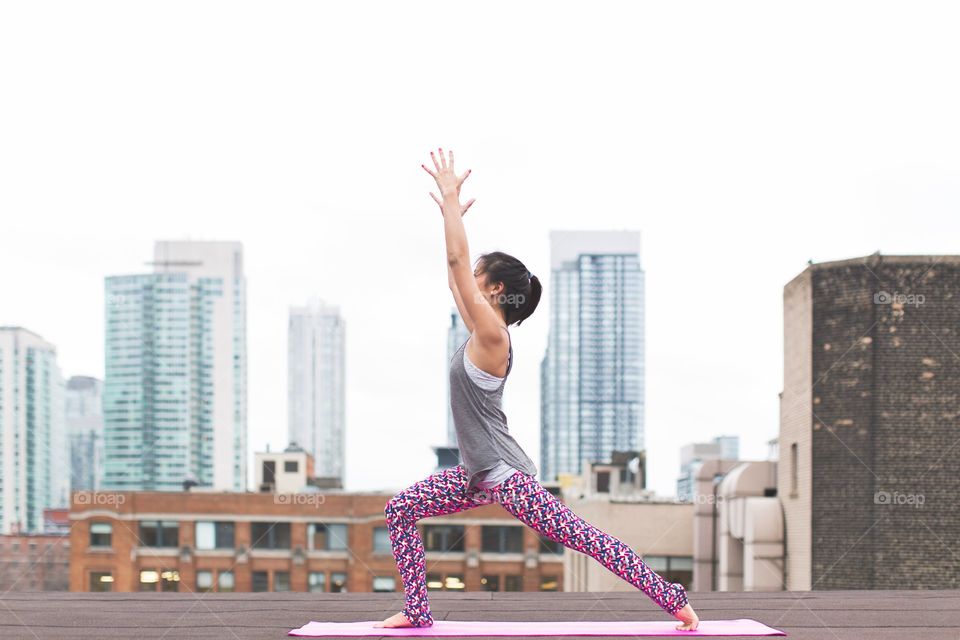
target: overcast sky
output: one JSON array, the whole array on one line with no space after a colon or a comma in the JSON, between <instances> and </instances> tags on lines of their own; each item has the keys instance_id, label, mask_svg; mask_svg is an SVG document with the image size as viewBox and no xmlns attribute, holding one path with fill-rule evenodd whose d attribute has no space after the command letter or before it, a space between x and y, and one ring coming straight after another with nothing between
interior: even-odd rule
<instances>
[{"instance_id":1,"label":"overcast sky","mask_svg":"<svg viewBox=\"0 0 960 640\"><path fill-rule=\"evenodd\" d=\"M148 271L154 239L218 239L244 242L248 283L250 448L282 447L286 440L286 324L288 307L315 295L342 308L347 324L347 485L349 489L403 488L431 472L445 433L446 333L449 305L440 210L427 193L436 185L420 167L438 145L455 151L458 171L472 169L462 197L478 199L465 218L472 255L499 248L515 255L545 281L544 303L530 320L512 330L517 358L504 398L511 431L539 466L539 367L548 337L549 229L639 229L647 289L647 441L650 486L672 495L682 444L728 433L740 435L743 456L762 459L778 428L778 394L782 384L782 289L787 281L814 262L868 255L956 253L960 229L960 20L952 3L822 2L782 3L250 2L28 2L0 4L0 323L26 326L57 345L64 375L103 375L103 276Z\"/></svg>"}]
</instances>

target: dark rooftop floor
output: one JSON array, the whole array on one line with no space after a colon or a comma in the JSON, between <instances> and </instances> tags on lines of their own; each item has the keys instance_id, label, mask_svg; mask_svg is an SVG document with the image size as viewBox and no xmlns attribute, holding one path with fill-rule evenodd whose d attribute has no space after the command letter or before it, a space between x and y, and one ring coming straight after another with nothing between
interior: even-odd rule
<instances>
[{"instance_id":1,"label":"dark rooftop floor","mask_svg":"<svg viewBox=\"0 0 960 640\"><path fill-rule=\"evenodd\" d=\"M216 638L222 640L283 639L288 631L312 620L342 622L383 619L401 609L402 593L311 594L307 593L167 594L116 593L47 593L8 593L0 595L0 637L4 640L37 640L101 638ZM855 640L919 638L923 640L960 639L960 591L820 591L808 592L691 594L691 601L702 619L751 618L784 631L795 640ZM590 593L560 592L468 593L432 592L429 599L436 620L670 620L640 592Z\"/></svg>"}]
</instances>

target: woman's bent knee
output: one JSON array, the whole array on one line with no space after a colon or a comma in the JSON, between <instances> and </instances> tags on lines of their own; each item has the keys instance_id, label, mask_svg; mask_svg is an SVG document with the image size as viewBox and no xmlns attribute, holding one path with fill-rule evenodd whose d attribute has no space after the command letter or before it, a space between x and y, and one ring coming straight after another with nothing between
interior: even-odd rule
<instances>
[{"instance_id":1,"label":"woman's bent knee","mask_svg":"<svg viewBox=\"0 0 960 640\"><path fill-rule=\"evenodd\" d=\"M388 522L403 519L406 517L406 502L400 493L388 500L385 506L384 513L385 517Z\"/></svg>"}]
</instances>

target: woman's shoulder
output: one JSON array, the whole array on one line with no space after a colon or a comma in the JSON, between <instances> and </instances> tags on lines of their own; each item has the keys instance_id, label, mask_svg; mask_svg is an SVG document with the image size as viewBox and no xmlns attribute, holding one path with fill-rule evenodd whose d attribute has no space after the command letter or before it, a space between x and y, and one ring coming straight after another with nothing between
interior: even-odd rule
<instances>
[{"instance_id":1,"label":"woman's shoulder","mask_svg":"<svg viewBox=\"0 0 960 640\"><path fill-rule=\"evenodd\" d=\"M508 373L512 367L512 358L513 354L512 341L509 330L502 326L501 328L507 337L507 351L505 355L507 362L507 368L506 373ZM470 333L462 348L466 357L467 355L467 347L472 340L476 344L475 333L475 331ZM476 347L474 347L473 353L476 354Z\"/></svg>"}]
</instances>

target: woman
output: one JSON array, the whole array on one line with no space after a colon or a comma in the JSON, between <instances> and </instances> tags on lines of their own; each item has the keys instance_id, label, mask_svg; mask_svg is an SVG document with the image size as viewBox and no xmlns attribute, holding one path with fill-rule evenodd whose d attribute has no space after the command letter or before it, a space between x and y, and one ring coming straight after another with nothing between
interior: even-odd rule
<instances>
[{"instance_id":1,"label":"woman","mask_svg":"<svg viewBox=\"0 0 960 640\"><path fill-rule=\"evenodd\" d=\"M664 610L683 622L678 630L695 630L699 621L681 584L668 582L646 566L641 557L620 540L585 522L535 480L536 466L509 434L501 403L505 381L513 366L509 325L520 325L537 307L542 291L539 281L518 259L500 252L484 254L472 270L462 217L475 200L460 206L459 190L470 171L456 177L452 150L448 161L440 148L440 164L431 151L436 172L421 165L436 181L443 201L430 194L440 207L444 222L448 269L448 282L460 314L470 336L451 359L450 380L451 407L463 464L432 474L389 499L385 511L391 543L405 590L405 609L374 626L379 627L422 627L433 625L426 588L424 548L415 523L423 518L458 512L494 502L545 537L594 558L618 576L636 586Z\"/></svg>"}]
</instances>

